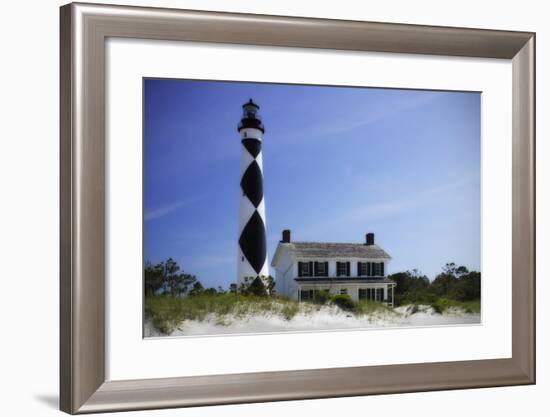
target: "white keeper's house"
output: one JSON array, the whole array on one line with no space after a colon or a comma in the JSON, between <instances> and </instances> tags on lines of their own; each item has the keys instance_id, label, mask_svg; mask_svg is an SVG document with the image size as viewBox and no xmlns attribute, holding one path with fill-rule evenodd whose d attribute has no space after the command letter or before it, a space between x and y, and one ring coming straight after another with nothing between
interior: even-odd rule
<instances>
[{"instance_id":1,"label":"white keeper's house","mask_svg":"<svg viewBox=\"0 0 550 417\"><path fill-rule=\"evenodd\" d=\"M291 241L291 230L284 230L271 264L276 272L275 281L277 294L286 295L293 299L302 301L313 299L320 290L328 290L332 295L341 294L349 294L353 300L369 300L378 301L393 307L393 299L395 283L387 277L388 265L391 258L382 248L375 244L373 233L367 233L365 243L336 243Z\"/></svg>"}]
</instances>

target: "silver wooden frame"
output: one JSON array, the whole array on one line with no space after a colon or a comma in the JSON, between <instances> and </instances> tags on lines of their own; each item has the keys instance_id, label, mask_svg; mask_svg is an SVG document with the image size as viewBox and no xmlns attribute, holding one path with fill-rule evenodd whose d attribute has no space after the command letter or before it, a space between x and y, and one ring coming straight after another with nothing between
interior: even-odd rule
<instances>
[{"instance_id":1,"label":"silver wooden frame","mask_svg":"<svg viewBox=\"0 0 550 417\"><path fill-rule=\"evenodd\" d=\"M60 170L60 280L60 409L69 413L80 413L284 400L527 384L535 383L535 33L287 17L86 4L69 4L61 8L60 94L61 98ZM513 61L513 159L512 336L512 357L503 359L289 371L122 381L107 381L105 374L105 42L108 37L235 43L242 44L499 58Z\"/></svg>"}]
</instances>

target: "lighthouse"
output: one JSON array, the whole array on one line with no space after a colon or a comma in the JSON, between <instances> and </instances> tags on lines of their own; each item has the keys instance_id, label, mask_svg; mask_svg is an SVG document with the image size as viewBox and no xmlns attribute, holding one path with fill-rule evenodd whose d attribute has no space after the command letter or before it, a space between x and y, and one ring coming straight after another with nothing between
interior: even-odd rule
<instances>
[{"instance_id":1,"label":"lighthouse","mask_svg":"<svg viewBox=\"0 0 550 417\"><path fill-rule=\"evenodd\" d=\"M238 258L237 285L238 289L245 282L245 278L255 278L269 275L266 239L266 221L263 182L262 143L264 127L258 114L259 106L251 99L242 106L243 112L238 128L241 140L240 191Z\"/></svg>"}]
</instances>

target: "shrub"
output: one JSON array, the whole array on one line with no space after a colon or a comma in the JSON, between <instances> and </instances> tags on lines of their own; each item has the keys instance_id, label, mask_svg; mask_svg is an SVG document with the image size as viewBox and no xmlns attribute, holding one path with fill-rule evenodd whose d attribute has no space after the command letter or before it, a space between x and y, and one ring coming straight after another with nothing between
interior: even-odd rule
<instances>
[{"instance_id":1,"label":"shrub","mask_svg":"<svg viewBox=\"0 0 550 417\"><path fill-rule=\"evenodd\" d=\"M230 292L237 292L244 295L249 295L261 297L271 296L275 296L275 281L273 277L269 276L258 276L254 277L250 276L251 277L245 277L239 288L237 288L236 284L232 284L232 288L230 288Z\"/></svg>"},{"instance_id":2,"label":"shrub","mask_svg":"<svg viewBox=\"0 0 550 417\"><path fill-rule=\"evenodd\" d=\"M262 297L267 296L267 290L265 285L260 277L256 277L248 286L243 292L244 294Z\"/></svg>"},{"instance_id":3,"label":"shrub","mask_svg":"<svg viewBox=\"0 0 550 417\"><path fill-rule=\"evenodd\" d=\"M331 302L336 305L343 310L348 311L353 311L355 306L355 304L350 295L346 294L339 294L341 295L336 295L332 297Z\"/></svg>"},{"instance_id":4,"label":"shrub","mask_svg":"<svg viewBox=\"0 0 550 417\"><path fill-rule=\"evenodd\" d=\"M319 304L323 305L327 303L331 298L331 296L329 290L323 289L317 292L314 296L314 301Z\"/></svg>"}]
</instances>

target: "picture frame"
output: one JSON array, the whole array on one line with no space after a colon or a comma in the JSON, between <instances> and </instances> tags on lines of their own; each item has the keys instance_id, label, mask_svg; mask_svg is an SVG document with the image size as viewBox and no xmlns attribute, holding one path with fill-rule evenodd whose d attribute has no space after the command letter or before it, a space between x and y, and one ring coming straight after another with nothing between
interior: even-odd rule
<instances>
[{"instance_id":1,"label":"picture frame","mask_svg":"<svg viewBox=\"0 0 550 417\"><path fill-rule=\"evenodd\" d=\"M531 384L535 382L535 33L305 18L72 3L60 8L60 409L70 414L351 396ZM117 381L106 380L105 317L106 216L105 211L105 42L110 37L228 43L236 44L493 58L511 60L513 70L512 259L512 358L498 359L353 367Z\"/></svg>"}]
</instances>

